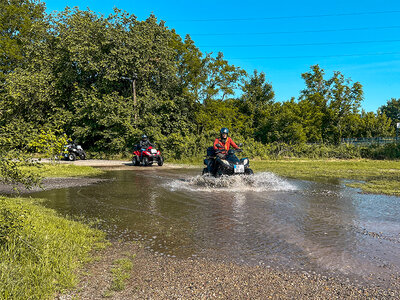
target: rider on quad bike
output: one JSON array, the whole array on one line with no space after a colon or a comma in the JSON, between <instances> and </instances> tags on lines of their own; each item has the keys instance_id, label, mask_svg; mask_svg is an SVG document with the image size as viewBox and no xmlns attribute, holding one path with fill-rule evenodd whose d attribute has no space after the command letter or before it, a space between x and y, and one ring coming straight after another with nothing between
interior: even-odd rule
<instances>
[{"instance_id":1,"label":"rider on quad bike","mask_svg":"<svg viewBox=\"0 0 400 300\"><path fill-rule=\"evenodd\" d=\"M232 175L241 174L250 175L254 173L249 167L249 160L246 158L239 159L235 154L235 152L242 152L242 150L238 147L242 144L236 145L230 137L228 137L229 130L226 128L222 128L220 131L220 138L217 138L214 142L214 146L207 149L207 157L204 161L204 163L207 167L203 169L203 175L211 175L215 177L218 177L222 175ZM230 149L231 144L233 149Z\"/></svg>"},{"instance_id":2,"label":"rider on quad bike","mask_svg":"<svg viewBox=\"0 0 400 300\"><path fill-rule=\"evenodd\" d=\"M141 138L141 141L139 143L139 147L142 149L146 149L150 146L155 147L155 145L150 142L146 134L143 134Z\"/></svg>"},{"instance_id":3,"label":"rider on quad bike","mask_svg":"<svg viewBox=\"0 0 400 300\"><path fill-rule=\"evenodd\" d=\"M135 147L133 154L134 154L132 161L133 165L137 166L140 165L146 166L148 165L152 165L155 161L160 166L162 166L164 161L162 156L161 155L160 151L155 148L155 144L151 143L148 138L146 134L143 134L140 141Z\"/></svg>"},{"instance_id":4,"label":"rider on quad bike","mask_svg":"<svg viewBox=\"0 0 400 300\"><path fill-rule=\"evenodd\" d=\"M228 137L229 132L228 128L221 128L220 133L220 138L216 138L214 142L214 150L220 150L223 152L219 152L218 155L218 156L222 157L227 154L227 152L230 148L230 146L231 144L234 149L239 149L239 145L238 147L229 136Z\"/></svg>"}]
</instances>

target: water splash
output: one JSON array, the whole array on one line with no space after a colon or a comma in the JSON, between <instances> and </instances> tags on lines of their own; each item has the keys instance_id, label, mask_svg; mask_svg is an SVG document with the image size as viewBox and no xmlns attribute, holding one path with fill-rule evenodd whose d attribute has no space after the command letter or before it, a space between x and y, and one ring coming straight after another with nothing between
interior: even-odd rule
<instances>
[{"instance_id":1,"label":"water splash","mask_svg":"<svg viewBox=\"0 0 400 300\"><path fill-rule=\"evenodd\" d=\"M211 176L195 176L186 180L174 180L166 184L167 187L173 191L180 190L184 190L206 192L222 191L233 192L239 192L252 191L256 192L273 191L288 191L297 190L297 187L273 173L269 172L260 172L262 173L257 173L251 176L244 175L228 176L223 176L219 178L215 178Z\"/></svg>"}]
</instances>

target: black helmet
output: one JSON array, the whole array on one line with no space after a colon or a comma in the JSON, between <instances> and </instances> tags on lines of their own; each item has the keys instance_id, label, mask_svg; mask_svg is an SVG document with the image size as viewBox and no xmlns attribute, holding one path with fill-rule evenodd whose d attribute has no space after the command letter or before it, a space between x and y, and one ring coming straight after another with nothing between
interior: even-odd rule
<instances>
[{"instance_id":1,"label":"black helmet","mask_svg":"<svg viewBox=\"0 0 400 300\"><path fill-rule=\"evenodd\" d=\"M222 137L222 134L227 134L228 136L229 132L228 128L221 128L220 133Z\"/></svg>"},{"instance_id":2,"label":"black helmet","mask_svg":"<svg viewBox=\"0 0 400 300\"><path fill-rule=\"evenodd\" d=\"M146 134L143 134L141 138L142 138L142 141L146 141L148 138Z\"/></svg>"}]
</instances>

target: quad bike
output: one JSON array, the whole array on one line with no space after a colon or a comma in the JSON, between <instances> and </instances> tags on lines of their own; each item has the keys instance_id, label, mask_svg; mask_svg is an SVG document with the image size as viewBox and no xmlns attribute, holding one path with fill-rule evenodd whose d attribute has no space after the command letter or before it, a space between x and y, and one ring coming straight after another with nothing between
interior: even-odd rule
<instances>
[{"instance_id":1,"label":"quad bike","mask_svg":"<svg viewBox=\"0 0 400 300\"><path fill-rule=\"evenodd\" d=\"M164 161L164 160L159 150L158 150L152 146L150 146L146 148L142 148L138 146L134 149L132 161L133 165L138 166L140 165L145 166L151 165L156 162L157 162L158 166L162 166Z\"/></svg>"},{"instance_id":2,"label":"quad bike","mask_svg":"<svg viewBox=\"0 0 400 300\"><path fill-rule=\"evenodd\" d=\"M254 174L252 169L249 168L249 158L243 158L239 159L235 153L243 151L240 149L229 149L225 155L223 150L216 150L212 147L207 148L207 156L203 163L207 166L203 170L202 174L217 177L224 175L239 175L243 174L246 175L250 175Z\"/></svg>"},{"instance_id":3,"label":"quad bike","mask_svg":"<svg viewBox=\"0 0 400 300\"><path fill-rule=\"evenodd\" d=\"M71 143L65 146L64 151L61 156L62 156L63 159L71 161L75 161L78 157L83 160L87 159L86 158L86 154L82 147L74 142L71 142Z\"/></svg>"}]
</instances>

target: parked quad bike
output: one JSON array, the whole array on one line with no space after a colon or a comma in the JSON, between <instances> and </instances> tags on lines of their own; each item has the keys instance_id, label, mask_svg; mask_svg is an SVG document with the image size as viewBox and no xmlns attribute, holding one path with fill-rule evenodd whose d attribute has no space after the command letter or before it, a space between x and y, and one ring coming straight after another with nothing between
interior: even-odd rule
<instances>
[{"instance_id":1,"label":"parked quad bike","mask_svg":"<svg viewBox=\"0 0 400 300\"><path fill-rule=\"evenodd\" d=\"M239 159L235 153L243 151L240 149L231 149L224 155L217 155L222 152L223 154L224 150L216 150L212 147L207 148L207 156L203 163L207 166L203 170L202 174L210 176L219 177L223 175L252 175L254 174L253 170L249 168L249 158L243 158Z\"/></svg>"},{"instance_id":2,"label":"parked quad bike","mask_svg":"<svg viewBox=\"0 0 400 300\"><path fill-rule=\"evenodd\" d=\"M134 151L132 161L133 165L138 166L140 165L145 166L151 165L156 162L157 162L158 166L162 166L164 161L160 151L150 146L146 148L141 148L137 146Z\"/></svg>"},{"instance_id":3,"label":"parked quad bike","mask_svg":"<svg viewBox=\"0 0 400 300\"><path fill-rule=\"evenodd\" d=\"M63 152L61 156L64 160L74 161L78 158L85 160L86 158L87 157L85 152L81 146L76 144L75 142L71 142L71 143L65 146L64 154Z\"/></svg>"}]
</instances>

